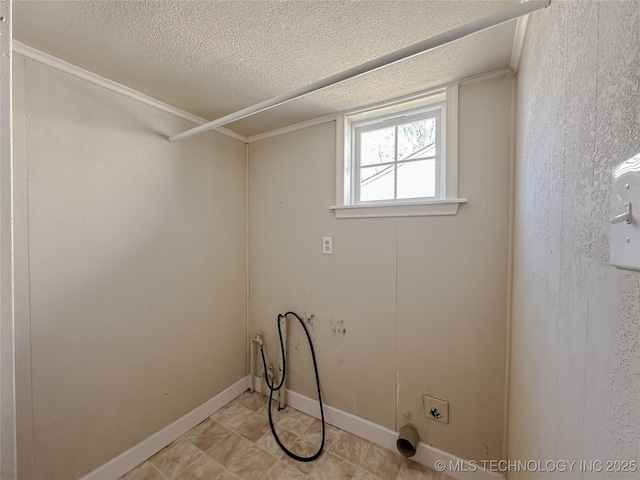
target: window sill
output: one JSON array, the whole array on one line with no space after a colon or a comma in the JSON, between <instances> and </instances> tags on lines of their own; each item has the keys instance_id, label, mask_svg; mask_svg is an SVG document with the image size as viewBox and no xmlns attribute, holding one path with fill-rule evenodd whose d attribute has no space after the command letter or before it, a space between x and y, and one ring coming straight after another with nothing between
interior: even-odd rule
<instances>
[{"instance_id":1,"label":"window sill","mask_svg":"<svg viewBox=\"0 0 640 480\"><path fill-rule=\"evenodd\" d=\"M467 199L457 198L455 199L450 199L405 203L389 203L346 205L328 207L335 212L336 218L362 218L385 217L427 216L456 215L460 204L466 203Z\"/></svg>"}]
</instances>

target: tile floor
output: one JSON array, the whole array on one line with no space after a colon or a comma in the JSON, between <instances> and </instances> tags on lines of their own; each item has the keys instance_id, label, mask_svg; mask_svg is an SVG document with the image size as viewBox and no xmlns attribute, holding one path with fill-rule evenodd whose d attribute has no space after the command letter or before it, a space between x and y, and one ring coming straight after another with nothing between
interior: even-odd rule
<instances>
[{"instance_id":1,"label":"tile floor","mask_svg":"<svg viewBox=\"0 0 640 480\"><path fill-rule=\"evenodd\" d=\"M265 396L247 391L181 437L124 476L119 480L340 480L344 479L363 480L405 480L414 479L437 480L450 480L448 476L434 471L363 439L326 424L325 448L321 456L315 461L305 463L292 460L282 452L274 440L269 426L266 406L267 400ZM317 451L321 438L321 422L290 407L280 412L274 406L273 413L276 430L285 446L299 455L310 456Z\"/></svg>"}]
</instances>

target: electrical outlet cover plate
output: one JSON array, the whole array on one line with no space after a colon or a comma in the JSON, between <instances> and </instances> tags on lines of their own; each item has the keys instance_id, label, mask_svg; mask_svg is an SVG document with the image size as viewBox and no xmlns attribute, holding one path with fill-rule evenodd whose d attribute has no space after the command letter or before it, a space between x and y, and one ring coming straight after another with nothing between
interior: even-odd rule
<instances>
[{"instance_id":1,"label":"electrical outlet cover plate","mask_svg":"<svg viewBox=\"0 0 640 480\"><path fill-rule=\"evenodd\" d=\"M323 239L323 254L328 255L332 255L333 253L333 237L331 236L324 236Z\"/></svg>"},{"instance_id":2,"label":"electrical outlet cover plate","mask_svg":"<svg viewBox=\"0 0 640 480\"><path fill-rule=\"evenodd\" d=\"M425 395L423 400L424 406L424 414L427 418L444 423L449 423L449 408L448 401L443 400L429 396Z\"/></svg>"}]
</instances>

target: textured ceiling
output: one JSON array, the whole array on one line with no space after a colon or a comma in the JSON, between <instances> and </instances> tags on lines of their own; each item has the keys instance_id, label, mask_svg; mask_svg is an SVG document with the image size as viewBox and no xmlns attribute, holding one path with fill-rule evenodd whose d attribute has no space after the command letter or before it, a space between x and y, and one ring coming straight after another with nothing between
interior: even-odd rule
<instances>
[{"instance_id":1,"label":"textured ceiling","mask_svg":"<svg viewBox=\"0 0 640 480\"><path fill-rule=\"evenodd\" d=\"M519 1L109 1L18 1L14 3L14 38L28 45L201 117L213 119L286 92L513 5ZM437 50L313 94L267 112L227 125L232 131L249 136L305 120L422 90L468 76L508 66L515 27L512 21Z\"/></svg>"}]
</instances>

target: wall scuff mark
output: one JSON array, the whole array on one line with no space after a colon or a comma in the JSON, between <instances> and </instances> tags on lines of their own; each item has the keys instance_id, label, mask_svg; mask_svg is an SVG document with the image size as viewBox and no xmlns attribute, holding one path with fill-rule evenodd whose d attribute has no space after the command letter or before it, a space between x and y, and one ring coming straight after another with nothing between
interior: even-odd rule
<instances>
[{"instance_id":1,"label":"wall scuff mark","mask_svg":"<svg viewBox=\"0 0 640 480\"><path fill-rule=\"evenodd\" d=\"M344 326L344 321L342 320L335 320L333 316L330 316L329 321L331 328L333 334L336 338L341 337L346 335L346 329Z\"/></svg>"}]
</instances>

